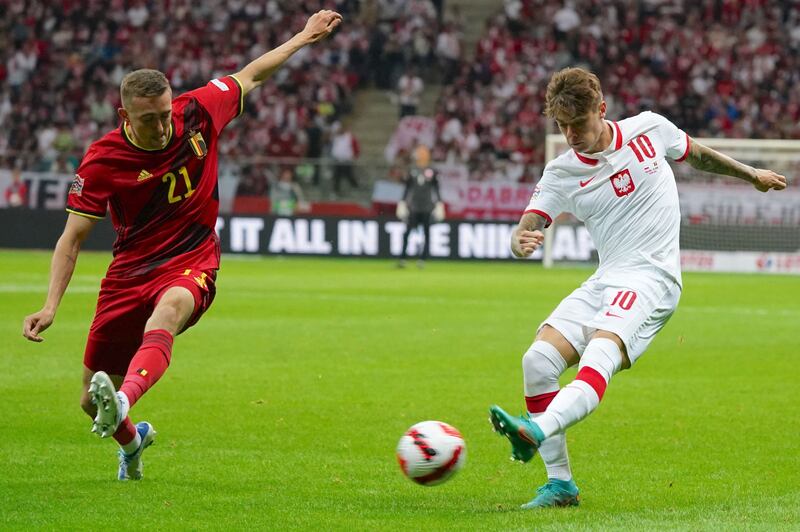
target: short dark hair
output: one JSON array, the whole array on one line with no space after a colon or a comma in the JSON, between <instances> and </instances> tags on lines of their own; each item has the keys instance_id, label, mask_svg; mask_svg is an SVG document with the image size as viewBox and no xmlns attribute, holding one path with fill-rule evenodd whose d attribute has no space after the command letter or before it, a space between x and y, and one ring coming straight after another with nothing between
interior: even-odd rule
<instances>
[{"instance_id":1,"label":"short dark hair","mask_svg":"<svg viewBox=\"0 0 800 532\"><path fill-rule=\"evenodd\" d=\"M565 115L572 120L596 109L604 99L599 79L596 75L582 68L565 68L554 74L549 82L546 90L545 107L545 115L551 118L555 118L559 115Z\"/></svg>"},{"instance_id":2,"label":"short dark hair","mask_svg":"<svg viewBox=\"0 0 800 532\"><path fill-rule=\"evenodd\" d=\"M133 97L150 97L161 96L166 90L170 88L169 83L165 75L161 71L150 69L139 69L126 74L122 80L120 88L120 93L123 107L130 103Z\"/></svg>"}]
</instances>

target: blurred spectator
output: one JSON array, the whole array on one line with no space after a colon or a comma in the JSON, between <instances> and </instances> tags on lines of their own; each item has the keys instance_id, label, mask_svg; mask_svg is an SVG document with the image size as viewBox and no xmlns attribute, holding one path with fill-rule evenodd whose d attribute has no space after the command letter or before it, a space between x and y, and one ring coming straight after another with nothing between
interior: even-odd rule
<instances>
[{"instance_id":1,"label":"blurred spectator","mask_svg":"<svg viewBox=\"0 0 800 532\"><path fill-rule=\"evenodd\" d=\"M477 43L473 61L456 63L451 82L444 87L436 109L437 137L433 150L434 160L466 164L472 179L532 180L539 177L544 159L545 133L558 131L544 119L542 106L545 87L552 72L569 65L581 64L598 74L606 91L610 120L631 116L649 108L668 117L691 135L757 138L800 138L800 7L790 3L689 1L636 3L636 8L617 3L600 3L595 0L506 0L502 11L487 21L485 31ZM446 29L437 38L446 42Z\"/></svg>"},{"instance_id":2,"label":"blurred spectator","mask_svg":"<svg viewBox=\"0 0 800 532\"><path fill-rule=\"evenodd\" d=\"M336 34L317 47L299 52L272 78L267 81L256 99L249 100L242 119L231 125L220 145L223 157L263 156L270 141L277 140L280 156L301 157L308 154L307 125L312 117L320 117L317 123L324 136L331 123L351 108L352 94L368 74L367 53L373 29L354 16L359 2L340 0L334 2L279 0L263 3L175 0L168 2L138 0L41 2L35 1L0 2L0 144L0 156L15 156L28 168L48 168L57 163L59 153L80 152L102 132L118 124L119 82L127 72L141 67L158 68L166 73L176 95L203 85L216 76L233 71L273 47L301 25L309 13L328 6L341 10L348 21ZM403 13L397 24L406 25L412 15ZM315 136L313 149L324 150Z\"/></svg>"},{"instance_id":3,"label":"blurred spectator","mask_svg":"<svg viewBox=\"0 0 800 532\"><path fill-rule=\"evenodd\" d=\"M399 183L404 183L410 164L410 155L408 150L402 149L397 154L393 162L390 166L387 173L387 179L392 182Z\"/></svg>"},{"instance_id":4,"label":"blurred spectator","mask_svg":"<svg viewBox=\"0 0 800 532\"><path fill-rule=\"evenodd\" d=\"M436 51L442 70L444 83L451 83L456 75L459 63L462 58L461 41L460 33L453 24L446 24L443 29L438 35L436 45Z\"/></svg>"},{"instance_id":5,"label":"blurred spectator","mask_svg":"<svg viewBox=\"0 0 800 532\"><path fill-rule=\"evenodd\" d=\"M242 118L232 123L220 141L220 157L240 163L240 193L265 196L278 167L304 157L318 159L333 151L332 125L352 111L355 90L372 83L387 90L394 90L403 71L414 66L422 79L431 74L437 55L435 51L444 2L427 0L275 0L260 2L206 0L157 2L150 0L72 0L60 2L16 0L0 3L0 157L13 157L32 170L70 171L89 143L118 124L119 84L125 73L144 66L165 71L176 95L206 84L211 78L234 71L288 37L311 12L330 7L342 13L347 23L321 45L299 52L247 102ZM316 184L323 180L319 165L299 165L294 173L297 179ZM336 167L335 188L343 181L357 182L351 158ZM347 143L341 139L336 152L342 152Z\"/></svg>"},{"instance_id":6,"label":"blurred spectator","mask_svg":"<svg viewBox=\"0 0 800 532\"><path fill-rule=\"evenodd\" d=\"M282 168L277 181L270 188L271 213L281 216L290 216L297 212L307 210L307 204L302 190L299 184L294 181L294 173L292 168Z\"/></svg>"},{"instance_id":7,"label":"blurred spectator","mask_svg":"<svg viewBox=\"0 0 800 532\"><path fill-rule=\"evenodd\" d=\"M360 150L358 142L348 125L339 125L334 127L334 131L332 142L331 155L334 161L333 185L334 191L337 195L340 193L342 179L347 180L351 187L355 189L358 185L355 175L354 168L354 162L358 159Z\"/></svg>"},{"instance_id":8,"label":"blurred spectator","mask_svg":"<svg viewBox=\"0 0 800 532\"><path fill-rule=\"evenodd\" d=\"M325 140L325 126L323 121L320 116L315 116L307 122L305 133L307 143L307 147L305 156L315 160L311 162L313 166L311 181L313 185L318 186L320 182L321 172L321 166L319 160L323 155L323 151Z\"/></svg>"},{"instance_id":9,"label":"blurred spectator","mask_svg":"<svg viewBox=\"0 0 800 532\"><path fill-rule=\"evenodd\" d=\"M11 178L12 182L5 190L4 195L7 207L17 209L28 207L28 189L26 184L21 178L21 169L16 165L12 171Z\"/></svg>"},{"instance_id":10,"label":"blurred spectator","mask_svg":"<svg viewBox=\"0 0 800 532\"><path fill-rule=\"evenodd\" d=\"M422 80L416 73L416 69L412 68L406 71L399 79L397 87L398 93L398 98L400 106L399 111L399 118L411 115L416 115L421 95L424 89L424 84Z\"/></svg>"}]
</instances>

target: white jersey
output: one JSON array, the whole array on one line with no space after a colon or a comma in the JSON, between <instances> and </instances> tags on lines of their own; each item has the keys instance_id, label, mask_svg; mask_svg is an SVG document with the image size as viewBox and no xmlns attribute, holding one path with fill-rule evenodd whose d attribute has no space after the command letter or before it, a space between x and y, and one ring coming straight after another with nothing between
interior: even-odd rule
<instances>
[{"instance_id":1,"label":"white jersey","mask_svg":"<svg viewBox=\"0 0 800 532\"><path fill-rule=\"evenodd\" d=\"M654 266L681 284L679 243L680 215L678 194L673 172L665 158L682 162L689 153L689 137L663 116L650 112L643 112L637 116L611 123L613 136L609 147L603 152L584 155L569 149L547 165L525 212L534 212L546 218L549 225L561 212L569 212L585 223L598 251L600 262L597 275L620 273L642 266Z\"/></svg>"}]
</instances>

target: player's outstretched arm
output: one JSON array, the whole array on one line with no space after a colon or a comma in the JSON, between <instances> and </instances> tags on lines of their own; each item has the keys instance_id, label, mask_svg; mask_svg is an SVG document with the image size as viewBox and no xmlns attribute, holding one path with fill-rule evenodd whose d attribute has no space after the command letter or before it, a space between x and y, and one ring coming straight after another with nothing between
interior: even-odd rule
<instances>
[{"instance_id":1,"label":"player's outstretched arm","mask_svg":"<svg viewBox=\"0 0 800 532\"><path fill-rule=\"evenodd\" d=\"M328 36L342 22L342 17L339 13L329 10L321 10L309 17L303 30L296 34L286 42L249 63L239 72L234 75L241 84L245 95L253 89L259 86L268 78L290 57L301 48L309 44L314 43Z\"/></svg>"},{"instance_id":2,"label":"player's outstretched arm","mask_svg":"<svg viewBox=\"0 0 800 532\"><path fill-rule=\"evenodd\" d=\"M531 212L523 215L516 229L512 234L511 243L511 249L515 256L519 258L528 257L543 243L544 237L542 230L546 224L546 219L538 214Z\"/></svg>"},{"instance_id":3,"label":"player's outstretched arm","mask_svg":"<svg viewBox=\"0 0 800 532\"><path fill-rule=\"evenodd\" d=\"M39 335L52 324L58 307L72 276L79 252L82 244L97 221L70 212L64 230L55 247L51 263L50 278L46 302L41 310L26 317L23 326L23 336L31 341L40 342L45 339Z\"/></svg>"},{"instance_id":4,"label":"player's outstretched arm","mask_svg":"<svg viewBox=\"0 0 800 532\"><path fill-rule=\"evenodd\" d=\"M717 174L732 176L742 179L754 185L757 190L765 192L771 189L780 190L786 188L786 178L770 170L764 169L757 169L735 160L728 156L718 152L691 139L689 153L686 160L691 166L697 169Z\"/></svg>"}]
</instances>

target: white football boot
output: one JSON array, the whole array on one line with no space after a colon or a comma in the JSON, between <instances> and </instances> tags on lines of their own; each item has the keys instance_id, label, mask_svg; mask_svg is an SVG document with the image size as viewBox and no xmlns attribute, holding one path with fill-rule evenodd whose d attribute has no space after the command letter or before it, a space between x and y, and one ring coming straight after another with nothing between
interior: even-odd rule
<instances>
[{"instance_id":1,"label":"white football boot","mask_svg":"<svg viewBox=\"0 0 800 532\"><path fill-rule=\"evenodd\" d=\"M123 408L117 394L113 383L108 375L104 371L99 371L93 375L88 392L90 393L91 401L97 408L97 414L94 420L91 432L96 433L102 438L109 437L115 433L123 418Z\"/></svg>"}]
</instances>

